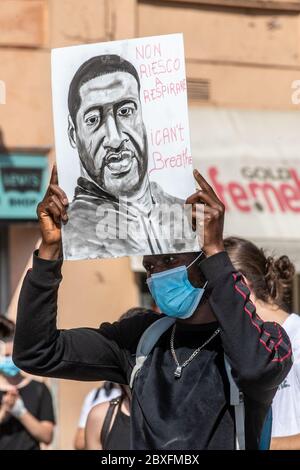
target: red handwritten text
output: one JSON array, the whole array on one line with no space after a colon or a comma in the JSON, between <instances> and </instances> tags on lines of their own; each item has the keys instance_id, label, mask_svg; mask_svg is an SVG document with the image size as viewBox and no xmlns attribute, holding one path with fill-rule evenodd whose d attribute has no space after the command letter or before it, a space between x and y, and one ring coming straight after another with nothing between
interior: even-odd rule
<instances>
[{"instance_id":1,"label":"red handwritten text","mask_svg":"<svg viewBox=\"0 0 300 470\"><path fill-rule=\"evenodd\" d=\"M145 89L143 92L143 97L145 103L165 98L167 96L176 96L181 93L185 92L187 88L186 85L186 80L184 79L177 82L171 82L167 84L164 84L159 80L157 78L155 88Z\"/></svg>"},{"instance_id":2,"label":"red handwritten text","mask_svg":"<svg viewBox=\"0 0 300 470\"><path fill-rule=\"evenodd\" d=\"M161 44L159 43L157 44L144 44L137 46L136 47L136 59L149 59L162 56L161 51Z\"/></svg>"},{"instance_id":3,"label":"red handwritten text","mask_svg":"<svg viewBox=\"0 0 300 470\"><path fill-rule=\"evenodd\" d=\"M164 74L170 74L179 71L181 65L179 57L174 59L168 58L170 59L161 59L157 61L154 61L150 63L144 63L139 66L140 72L140 78L148 78L159 75Z\"/></svg>"},{"instance_id":4,"label":"red handwritten text","mask_svg":"<svg viewBox=\"0 0 300 470\"><path fill-rule=\"evenodd\" d=\"M175 142L183 142L184 140L184 128L181 123L179 123L174 126L162 128L162 129L151 130L150 133L150 138L152 145L159 146L172 143Z\"/></svg>"},{"instance_id":5,"label":"red handwritten text","mask_svg":"<svg viewBox=\"0 0 300 470\"><path fill-rule=\"evenodd\" d=\"M156 151L152 153L153 164L153 168L149 172L149 174L154 171L158 171L170 168L186 167L192 164L192 157L188 154L187 147L178 154L173 156L163 156L161 152Z\"/></svg>"}]
</instances>

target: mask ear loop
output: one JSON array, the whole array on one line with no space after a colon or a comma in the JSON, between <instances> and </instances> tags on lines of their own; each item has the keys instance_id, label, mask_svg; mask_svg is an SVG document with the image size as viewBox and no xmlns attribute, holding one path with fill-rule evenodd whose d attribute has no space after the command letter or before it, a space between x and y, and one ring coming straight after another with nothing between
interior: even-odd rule
<instances>
[{"instance_id":1,"label":"mask ear loop","mask_svg":"<svg viewBox=\"0 0 300 470\"><path fill-rule=\"evenodd\" d=\"M203 249L198 256L188 265L186 269L187 269L193 264L202 256L203 252ZM208 282L207 280L202 288L203 289L205 289L208 283Z\"/></svg>"},{"instance_id":2,"label":"mask ear loop","mask_svg":"<svg viewBox=\"0 0 300 470\"><path fill-rule=\"evenodd\" d=\"M186 267L186 269L190 269L188 268L194 264L201 256L202 256L203 252L202 250L199 255Z\"/></svg>"},{"instance_id":3,"label":"mask ear loop","mask_svg":"<svg viewBox=\"0 0 300 470\"><path fill-rule=\"evenodd\" d=\"M1 340L0 341L0 357L1 359L4 355L5 357L5 342Z\"/></svg>"}]
</instances>

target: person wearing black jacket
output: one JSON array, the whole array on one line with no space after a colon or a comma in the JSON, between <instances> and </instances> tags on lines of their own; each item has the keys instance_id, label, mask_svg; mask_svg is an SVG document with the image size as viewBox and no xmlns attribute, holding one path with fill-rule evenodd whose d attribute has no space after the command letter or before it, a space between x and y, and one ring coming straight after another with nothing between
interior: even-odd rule
<instances>
[{"instance_id":1,"label":"person wearing black jacket","mask_svg":"<svg viewBox=\"0 0 300 470\"><path fill-rule=\"evenodd\" d=\"M265 323L257 316L254 304L249 299L249 291L240 273L235 270L224 250L223 239L224 206L202 176L195 170L194 175L201 188L186 200L195 209L198 204L204 204L204 244L201 253L184 253L168 255L144 256L144 263L151 292L164 314L176 317L176 323L161 336L135 379L131 407L131 449L169 450L235 449L234 413L229 401L229 385L224 363L224 351L230 363L235 381L244 395L245 407L245 436L247 449L257 449L264 420L278 386L289 372L291 365L291 348L288 336L277 323ZM77 380L106 380L129 385L139 339L148 326L163 316L153 313L143 314L111 324L103 323L99 329L85 328L58 330L56 326L57 295L61 279L61 239L60 224L67 222L67 197L58 185L56 169L52 173L50 185L43 201L39 204L38 213L42 236L41 246L34 256L32 269L26 275L20 295L13 356L16 365L31 374ZM192 221L195 226L195 210Z\"/></svg>"}]
</instances>

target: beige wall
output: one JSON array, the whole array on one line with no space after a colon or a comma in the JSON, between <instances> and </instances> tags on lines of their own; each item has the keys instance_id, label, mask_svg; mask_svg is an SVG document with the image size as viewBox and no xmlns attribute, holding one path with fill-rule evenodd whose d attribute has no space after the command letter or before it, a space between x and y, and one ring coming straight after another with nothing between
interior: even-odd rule
<instances>
[{"instance_id":1,"label":"beige wall","mask_svg":"<svg viewBox=\"0 0 300 470\"><path fill-rule=\"evenodd\" d=\"M300 1L278 0L261 1L231 0L148 1L126 0L1 0L0 19L0 80L5 80L7 93L6 105L0 105L0 126L7 146L38 147L52 147L49 159L54 159L51 99L50 64L50 48L100 41L177 32L184 32L188 77L197 80L206 79L210 87L210 97L208 101L195 101L190 104L232 107L280 109L293 109L290 97L292 80L300 79ZM138 303L137 289L127 259L108 261L66 262L63 271L64 277L59 297L59 325L66 328L85 325L96 326L103 321L116 319L124 310ZM61 448L71 448L82 399L93 384L59 381L57 388L59 431L57 437L57 446ZM11 230L11 285L15 286L32 250L37 234L34 229L25 232L13 226Z\"/></svg>"},{"instance_id":2,"label":"beige wall","mask_svg":"<svg viewBox=\"0 0 300 470\"><path fill-rule=\"evenodd\" d=\"M20 278L23 274L24 268L28 260L29 253L32 253L39 238L39 231L36 223L19 223L17 224L11 224L9 230L9 243L10 249L9 253L10 269L10 295L12 296L18 285Z\"/></svg>"},{"instance_id":3,"label":"beige wall","mask_svg":"<svg viewBox=\"0 0 300 470\"><path fill-rule=\"evenodd\" d=\"M213 9L188 6L181 8L162 2L160 7L155 4L141 2L138 11L138 34L144 36L148 35L172 33L180 31L184 33L187 60L192 61L223 62L260 65L300 66L299 47L298 41L299 37L299 13L288 14L283 12L266 12L262 10L254 10L225 9L221 7Z\"/></svg>"},{"instance_id":4,"label":"beige wall","mask_svg":"<svg viewBox=\"0 0 300 470\"><path fill-rule=\"evenodd\" d=\"M47 3L43 0L1 0L0 31L1 31L0 40L0 45L5 46L18 47L22 48L29 47L42 47L45 43L45 37L47 33Z\"/></svg>"},{"instance_id":5,"label":"beige wall","mask_svg":"<svg viewBox=\"0 0 300 470\"><path fill-rule=\"evenodd\" d=\"M263 6L263 2L228 2L224 1L204 2L194 0L194 2L156 2L140 1L138 8L137 35L144 36L179 32L183 32L184 36L188 78L208 80L210 87L210 100L202 103L196 102L190 104L263 109L295 109L291 99L291 82L300 77L300 2L294 2L294 6L299 6L298 11L291 11L256 8L230 8L221 6L230 4L259 5ZM275 5L280 6L281 2L267 2L269 6ZM212 3L217 6L209 6L208 3Z\"/></svg>"}]
</instances>

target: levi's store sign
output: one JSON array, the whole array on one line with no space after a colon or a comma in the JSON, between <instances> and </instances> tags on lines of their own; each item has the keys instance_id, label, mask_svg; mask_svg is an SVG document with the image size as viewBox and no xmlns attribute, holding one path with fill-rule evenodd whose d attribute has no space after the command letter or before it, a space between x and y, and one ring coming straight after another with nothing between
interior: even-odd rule
<instances>
[{"instance_id":1,"label":"levi's store sign","mask_svg":"<svg viewBox=\"0 0 300 470\"><path fill-rule=\"evenodd\" d=\"M249 161L245 158L241 159L227 158L220 159L213 163L205 162L201 157L201 167L202 172L219 196L225 205L226 211L225 231L227 235L232 235L257 238L266 237L266 238L300 240L300 160L281 161L253 159Z\"/></svg>"},{"instance_id":2,"label":"levi's store sign","mask_svg":"<svg viewBox=\"0 0 300 470\"><path fill-rule=\"evenodd\" d=\"M10 154L8 155L0 155L0 219L16 219L29 220L36 219L36 207L44 195L47 185L47 173L48 161L45 156L39 155Z\"/></svg>"}]
</instances>

